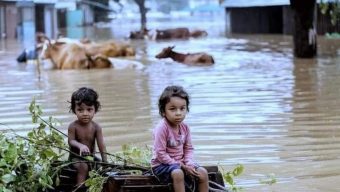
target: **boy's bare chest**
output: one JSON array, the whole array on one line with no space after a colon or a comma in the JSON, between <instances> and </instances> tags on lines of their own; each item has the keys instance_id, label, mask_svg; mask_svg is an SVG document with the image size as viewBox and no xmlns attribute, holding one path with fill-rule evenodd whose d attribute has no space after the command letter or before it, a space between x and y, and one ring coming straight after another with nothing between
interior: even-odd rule
<instances>
[{"instance_id":1,"label":"boy's bare chest","mask_svg":"<svg viewBox=\"0 0 340 192\"><path fill-rule=\"evenodd\" d=\"M92 142L94 140L96 132L95 133L95 128L93 127L83 128L79 128L79 126L76 130L76 139L80 141Z\"/></svg>"}]
</instances>

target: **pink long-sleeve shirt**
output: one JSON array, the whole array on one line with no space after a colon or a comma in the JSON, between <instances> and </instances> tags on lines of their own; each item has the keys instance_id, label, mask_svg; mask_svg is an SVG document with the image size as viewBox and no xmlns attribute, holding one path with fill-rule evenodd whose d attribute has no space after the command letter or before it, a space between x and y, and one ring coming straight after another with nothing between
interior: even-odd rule
<instances>
[{"instance_id":1,"label":"pink long-sleeve shirt","mask_svg":"<svg viewBox=\"0 0 340 192\"><path fill-rule=\"evenodd\" d=\"M191 140L191 136L189 127L183 122L179 125L179 131L177 134L175 131L170 125L164 117L153 130L153 137L154 141L153 148L153 156L151 162L151 166L153 167L157 166L161 164L173 164L182 162L184 164L190 166L194 166L193 157L193 148Z\"/></svg>"}]
</instances>

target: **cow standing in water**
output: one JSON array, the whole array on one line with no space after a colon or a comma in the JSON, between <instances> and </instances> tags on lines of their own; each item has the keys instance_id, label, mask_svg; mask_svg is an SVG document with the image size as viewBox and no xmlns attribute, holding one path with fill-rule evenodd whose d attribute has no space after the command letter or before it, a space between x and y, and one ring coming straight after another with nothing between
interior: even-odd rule
<instances>
[{"instance_id":1,"label":"cow standing in water","mask_svg":"<svg viewBox=\"0 0 340 192\"><path fill-rule=\"evenodd\" d=\"M204 37L208 36L208 33L204 30L194 30L190 32L190 37L197 38Z\"/></svg>"},{"instance_id":2,"label":"cow standing in water","mask_svg":"<svg viewBox=\"0 0 340 192\"><path fill-rule=\"evenodd\" d=\"M174 46L170 47L168 47L163 49L160 53L155 56L155 57L159 59L166 58L170 58L175 61L186 64L190 64L195 65L195 64L206 65L210 65L214 64L214 60L212 56L203 52L199 53L190 53L184 54L173 51Z\"/></svg>"},{"instance_id":3,"label":"cow standing in water","mask_svg":"<svg viewBox=\"0 0 340 192\"><path fill-rule=\"evenodd\" d=\"M174 29L156 30L156 31L152 39L154 40L167 39L188 39L190 37L190 33L188 28L174 28Z\"/></svg>"},{"instance_id":4,"label":"cow standing in water","mask_svg":"<svg viewBox=\"0 0 340 192\"><path fill-rule=\"evenodd\" d=\"M131 31L129 37L131 39L147 39L151 38L149 36L149 31L151 31L147 29L143 29L139 31Z\"/></svg>"}]
</instances>

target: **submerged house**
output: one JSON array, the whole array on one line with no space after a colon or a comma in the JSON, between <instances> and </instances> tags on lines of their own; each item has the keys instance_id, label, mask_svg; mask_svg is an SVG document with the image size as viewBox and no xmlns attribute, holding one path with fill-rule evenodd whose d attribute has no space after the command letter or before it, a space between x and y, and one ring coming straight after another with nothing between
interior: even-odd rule
<instances>
[{"instance_id":1,"label":"submerged house","mask_svg":"<svg viewBox=\"0 0 340 192\"><path fill-rule=\"evenodd\" d=\"M57 20L55 7L54 7L56 0L2 0L0 3L0 31L1 35L0 38L21 39L31 39L34 43L35 32L41 32L45 33L48 37L55 37L57 30Z\"/></svg>"},{"instance_id":2,"label":"submerged house","mask_svg":"<svg viewBox=\"0 0 340 192\"><path fill-rule=\"evenodd\" d=\"M108 5L106 5L102 2L90 0L58 0L58 3L56 4L58 19L59 17L58 23L58 27L61 28L74 27L87 25L91 25L99 21L106 20L109 12L116 12Z\"/></svg>"},{"instance_id":3,"label":"submerged house","mask_svg":"<svg viewBox=\"0 0 340 192\"><path fill-rule=\"evenodd\" d=\"M269 33L274 34L292 34L294 21L293 18L293 12L290 6L290 0L273 0L269 1L265 0L254 0L250 1L246 0L226 0L221 4L225 9L226 31L229 33L261 33L265 34ZM331 20L329 15L321 14L320 9L318 4L316 12L317 18L317 30L318 34L324 34L327 32L340 32L340 25L339 21L336 25L332 25L330 20ZM328 0L328 2L332 3L332 0Z\"/></svg>"}]
</instances>

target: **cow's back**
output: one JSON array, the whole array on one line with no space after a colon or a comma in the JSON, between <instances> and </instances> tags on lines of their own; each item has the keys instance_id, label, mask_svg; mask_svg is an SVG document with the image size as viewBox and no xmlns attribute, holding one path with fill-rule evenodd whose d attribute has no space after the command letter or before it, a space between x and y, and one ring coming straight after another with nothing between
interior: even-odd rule
<instances>
[{"instance_id":1,"label":"cow's back","mask_svg":"<svg viewBox=\"0 0 340 192\"><path fill-rule=\"evenodd\" d=\"M66 46L65 46L61 53L61 63L59 67L59 69L79 69L88 68L89 66L89 59L86 55L85 49L82 47L74 43L71 43Z\"/></svg>"},{"instance_id":2,"label":"cow's back","mask_svg":"<svg viewBox=\"0 0 340 192\"><path fill-rule=\"evenodd\" d=\"M189 38L190 34L189 29L187 28L175 28L173 29L157 30L156 33L156 40L159 39L170 39L174 38L175 39L184 39Z\"/></svg>"},{"instance_id":3,"label":"cow's back","mask_svg":"<svg viewBox=\"0 0 340 192\"><path fill-rule=\"evenodd\" d=\"M203 64L210 65L214 64L214 60L212 56L206 53L202 52L203 53L199 53L187 54L185 59L184 59L183 63L190 64Z\"/></svg>"}]
</instances>

